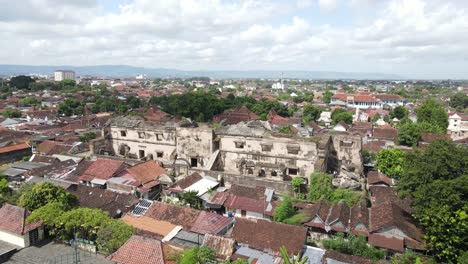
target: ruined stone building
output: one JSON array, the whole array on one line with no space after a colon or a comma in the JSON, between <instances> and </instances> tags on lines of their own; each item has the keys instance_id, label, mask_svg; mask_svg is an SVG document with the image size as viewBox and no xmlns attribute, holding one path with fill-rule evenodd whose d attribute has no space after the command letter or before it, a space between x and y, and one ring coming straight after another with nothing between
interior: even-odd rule
<instances>
[{"instance_id":1,"label":"ruined stone building","mask_svg":"<svg viewBox=\"0 0 468 264\"><path fill-rule=\"evenodd\" d=\"M343 166L359 175L361 171L361 141L359 136L321 134L317 136L302 137L297 135L285 135L273 131L268 122L255 120L244 123L233 124L214 129L206 124L182 123L168 122L164 123L147 121L138 118L118 117L108 121L103 133L103 138L94 140L92 144L92 151L96 154L106 154L133 159L146 160L157 160L174 169L176 175L187 174L189 170L200 170L253 177L276 181L289 180L294 177L303 177L307 179L310 174L316 171L323 171L336 174Z\"/></svg>"}]
</instances>

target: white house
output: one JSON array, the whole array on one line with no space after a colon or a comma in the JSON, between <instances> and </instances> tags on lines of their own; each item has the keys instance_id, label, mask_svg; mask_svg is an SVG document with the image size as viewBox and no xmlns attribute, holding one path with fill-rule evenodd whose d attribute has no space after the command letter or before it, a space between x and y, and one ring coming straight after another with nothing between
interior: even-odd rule
<instances>
[{"instance_id":1,"label":"white house","mask_svg":"<svg viewBox=\"0 0 468 264\"><path fill-rule=\"evenodd\" d=\"M452 113L450 114L449 115L449 124L447 129L453 140L459 140L468 137L468 115L460 113Z\"/></svg>"},{"instance_id":2,"label":"white house","mask_svg":"<svg viewBox=\"0 0 468 264\"><path fill-rule=\"evenodd\" d=\"M38 222L26 224L26 219L30 214L30 212L24 208L23 208L8 204L4 204L0 209L0 240L17 246L21 248L27 247L35 244L40 240L44 239L44 231L42 225L42 223Z\"/></svg>"}]
</instances>

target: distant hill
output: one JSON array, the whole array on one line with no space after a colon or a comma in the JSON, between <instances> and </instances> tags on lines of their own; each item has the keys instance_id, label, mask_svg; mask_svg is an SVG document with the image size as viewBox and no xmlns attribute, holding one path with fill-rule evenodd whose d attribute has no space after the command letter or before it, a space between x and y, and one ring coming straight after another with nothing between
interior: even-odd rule
<instances>
[{"instance_id":1,"label":"distant hill","mask_svg":"<svg viewBox=\"0 0 468 264\"><path fill-rule=\"evenodd\" d=\"M84 76L89 75L94 76L117 77L134 77L140 74L144 74L151 78L176 77L186 78L193 77L230 78L280 78L282 71L264 71L260 70L244 71L221 71L211 70L189 71L160 68L149 68L120 65L77 66L41 66L19 65L0 65L0 76L5 76L25 74L46 74L52 77L55 70L63 69L74 70L77 76ZM311 79L367 79L374 80L379 79L383 80L392 79L404 79L404 77L392 74L374 73L331 72L311 71L283 71L284 78Z\"/></svg>"}]
</instances>

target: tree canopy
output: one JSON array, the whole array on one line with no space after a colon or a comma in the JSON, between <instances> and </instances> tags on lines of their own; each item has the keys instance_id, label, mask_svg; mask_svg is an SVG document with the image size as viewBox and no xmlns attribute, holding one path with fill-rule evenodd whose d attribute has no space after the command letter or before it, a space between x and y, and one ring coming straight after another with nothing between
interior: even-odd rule
<instances>
[{"instance_id":1,"label":"tree canopy","mask_svg":"<svg viewBox=\"0 0 468 264\"><path fill-rule=\"evenodd\" d=\"M403 172L403 165L405 160L406 152L400 149L394 148L392 149L384 149L380 150L377 154L377 160L376 167L383 173L388 176L392 178L399 179Z\"/></svg>"},{"instance_id":2,"label":"tree canopy","mask_svg":"<svg viewBox=\"0 0 468 264\"><path fill-rule=\"evenodd\" d=\"M274 214L274 220L279 222L283 222L286 219L292 216L295 212L291 199L289 197L285 197L281 204L276 207Z\"/></svg>"},{"instance_id":3,"label":"tree canopy","mask_svg":"<svg viewBox=\"0 0 468 264\"><path fill-rule=\"evenodd\" d=\"M457 109L457 111L463 111L464 109L468 107L468 95L462 92L459 92L450 97L450 106Z\"/></svg>"},{"instance_id":4,"label":"tree canopy","mask_svg":"<svg viewBox=\"0 0 468 264\"><path fill-rule=\"evenodd\" d=\"M181 257L179 261L176 262L179 264L203 264L211 262L215 260L216 256L215 252L211 249L209 247L203 246L197 246L192 248L184 250L181 255Z\"/></svg>"},{"instance_id":5,"label":"tree canopy","mask_svg":"<svg viewBox=\"0 0 468 264\"><path fill-rule=\"evenodd\" d=\"M417 115L417 123L428 123L433 126L439 128L442 133L446 132L448 125L448 115L446 111L442 106L442 105L433 99L429 98L422 105L415 110Z\"/></svg>"},{"instance_id":6,"label":"tree canopy","mask_svg":"<svg viewBox=\"0 0 468 264\"><path fill-rule=\"evenodd\" d=\"M411 196L413 200L413 206L415 210L415 217L425 229L425 239L428 247L435 255L438 261L447 262L456 262L458 258L468 247L468 206L466 202L468 195L468 176L466 170L468 163L468 148L460 147L445 139L437 139L430 144L427 149L417 150L406 155L402 174L397 187L401 196Z\"/></svg>"},{"instance_id":7,"label":"tree canopy","mask_svg":"<svg viewBox=\"0 0 468 264\"><path fill-rule=\"evenodd\" d=\"M348 206L352 206L358 202L360 198L360 193L356 192L346 189L333 188L332 181L333 178L331 174L319 173L313 173L310 177L310 184L309 195L308 199L313 202L324 200L333 203L345 202Z\"/></svg>"},{"instance_id":8,"label":"tree canopy","mask_svg":"<svg viewBox=\"0 0 468 264\"><path fill-rule=\"evenodd\" d=\"M71 207L77 205L78 201L76 196L67 192L60 186L56 185L51 182L47 181L43 181L34 185L32 188L27 190L23 192L19 200L19 205L33 211L49 203L54 202L61 202L64 206Z\"/></svg>"},{"instance_id":9,"label":"tree canopy","mask_svg":"<svg viewBox=\"0 0 468 264\"><path fill-rule=\"evenodd\" d=\"M4 117L9 118L18 118L22 116L21 111L17 109L12 109L6 108L8 109L4 109L1 113Z\"/></svg>"},{"instance_id":10,"label":"tree canopy","mask_svg":"<svg viewBox=\"0 0 468 264\"><path fill-rule=\"evenodd\" d=\"M22 90L29 89L29 86L30 84L35 82L35 80L29 76L20 75L11 78L9 84L10 87L15 87Z\"/></svg>"}]
</instances>

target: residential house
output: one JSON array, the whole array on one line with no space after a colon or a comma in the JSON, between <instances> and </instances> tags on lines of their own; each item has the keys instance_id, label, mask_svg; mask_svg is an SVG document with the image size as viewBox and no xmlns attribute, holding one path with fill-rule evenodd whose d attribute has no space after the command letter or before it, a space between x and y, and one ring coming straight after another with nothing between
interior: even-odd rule
<instances>
[{"instance_id":1,"label":"residential house","mask_svg":"<svg viewBox=\"0 0 468 264\"><path fill-rule=\"evenodd\" d=\"M228 192L224 193L225 198L223 204L225 210L224 214L231 217L233 216L243 218L266 219L271 220L273 216L275 206L273 201L274 191L273 189L262 186L253 186L239 185L232 185ZM217 198L215 193L213 198Z\"/></svg>"},{"instance_id":2,"label":"residential house","mask_svg":"<svg viewBox=\"0 0 468 264\"><path fill-rule=\"evenodd\" d=\"M16 206L9 204L4 204L0 209L0 240L17 246L22 248L34 245L44 238L44 232L42 222L26 223L26 220L30 213L27 209Z\"/></svg>"},{"instance_id":3,"label":"residential house","mask_svg":"<svg viewBox=\"0 0 468 264\"><path fill-rule=\"evenodd\" d=\"M80 182L85 185L98 186L102 188L106 187L107 180L118 175L122 171L128 166L124 162L116 160L104 159L98 159L92 163L84 172L79 178Z\"/></svg>"},{"instance_id":4,"label":"residential house","mask_svg":"<svg viewBox=\"0 0 468 264\"><path fill-rule=\"evenodd\" d=\"M453 140L458 140L466 138L468 138L468 114L458 113L449 113L449 124L447 130Z\"/></svg>"},{"instance_id":5,"label":"residential house","mask_svg":"<svg viewBox=\"0 0 468 264\"><path fill-rule=\"evenodd\" d=\"M347 130L351 127L343 121L342 120L338 122L333 128L334 131L344 132L349 131Z\"/></svg>"},{"instance_id":6,"label":"residential house","mask_svg":"<svg viewBox=\"0 0 468 264\"><path fill-rule=\"evenodd\" d=\"M123 264L163 264L165 263L163 254L162 243L158 240L141 236L133 235L130 239L115 252L106 258L116 263Z\"/></svg>"},{"instance_id":7,"label":"residential house","mask_svg":"<svg viewBox=\"0 0 468 264\"><path fill-rule=\"evenodd\" d=\"M249 110L246 106L242 106L242 107L220 114L213 116L213 121L215 121L219 122L223 121L228 124L236 124L242 122L246 123L246 122L254 120L259 120L259 117L254 113Z\"/></svg>"},{"instance_id":8,"label":"residential house","mask_svg":"<svg viewBox=\"0 0 468 264\"><path fill-rule=\"evenodd\" d=\"M299 226L290 225L258 219L256 220L250 220L239 218L236 222L232 232L232 238L236 240L240 246L244 246L253 249L269 253L275 255L279 255L280 247L284 246L289 255L296 255L302 253L307 234L307 229L303 227Z\"/></svg>"},{"instance_id":9,"label":"residential house","mask_svg":"<svg viewBox=\"0 0 468 264\"><path fill-rule=\"evenodd\" d=\"M138 203L138 199L134 195L114 192L112 191L84 185L71 185L66 191L78 196L79 206L86 207L96 209L100 209L104 211L108 212L111 217L120 217L128 212L132 211Z\"/></svg>"},{"instance_id":10,"label":"residential house","mask_svg":"<svg viewBox=\"0 0 468 264\"><path fill-rule=\"evenodd\" d=\"M31 155L32 153L31 147L28 144L24 143L20 143L22 144L7 145L9 146L0 147L0 165L10 163L22 159L23 157Z\"/></svg>"},{"instance_id":11,"label":"residential house","mask_svg":"<svg viewBox=\"0 0 468 264\"><path fill-rule=\"evenodd\" d=\"M398 129L395 128L387 124L386 125L382 125L375 128L374 127L373 134L373 138L381 140L389 141L391 142L395 141L398 136Z\"/></svg>"},{"instance_id":12,"label":"residential house","mask_svg":"<svg viewBox=\"0 0 468 264\"><path fill-rule=\"evenodd\" d=\"M150 160L125 169L120 172L114 177L109 178L106 183L108 189L118 192L133 194L134 193L140 198L153 200L159 195L162 189L158 178L165 173L167 176L167 170L157 161Z\"/></svg>"},{"instance_id":13,"label":"residential house","mask_svg":"<svg viewBox=\"0 0 468 264\"><path fill-rule=\"evenodd\" d=\"M218 259L226 260L232 256L235 250L237 244L235 240L231 238L227 237L209 234L206 234L203 241L203 246L207 246L215 252Z\"/></svg>"}]
</instances>

